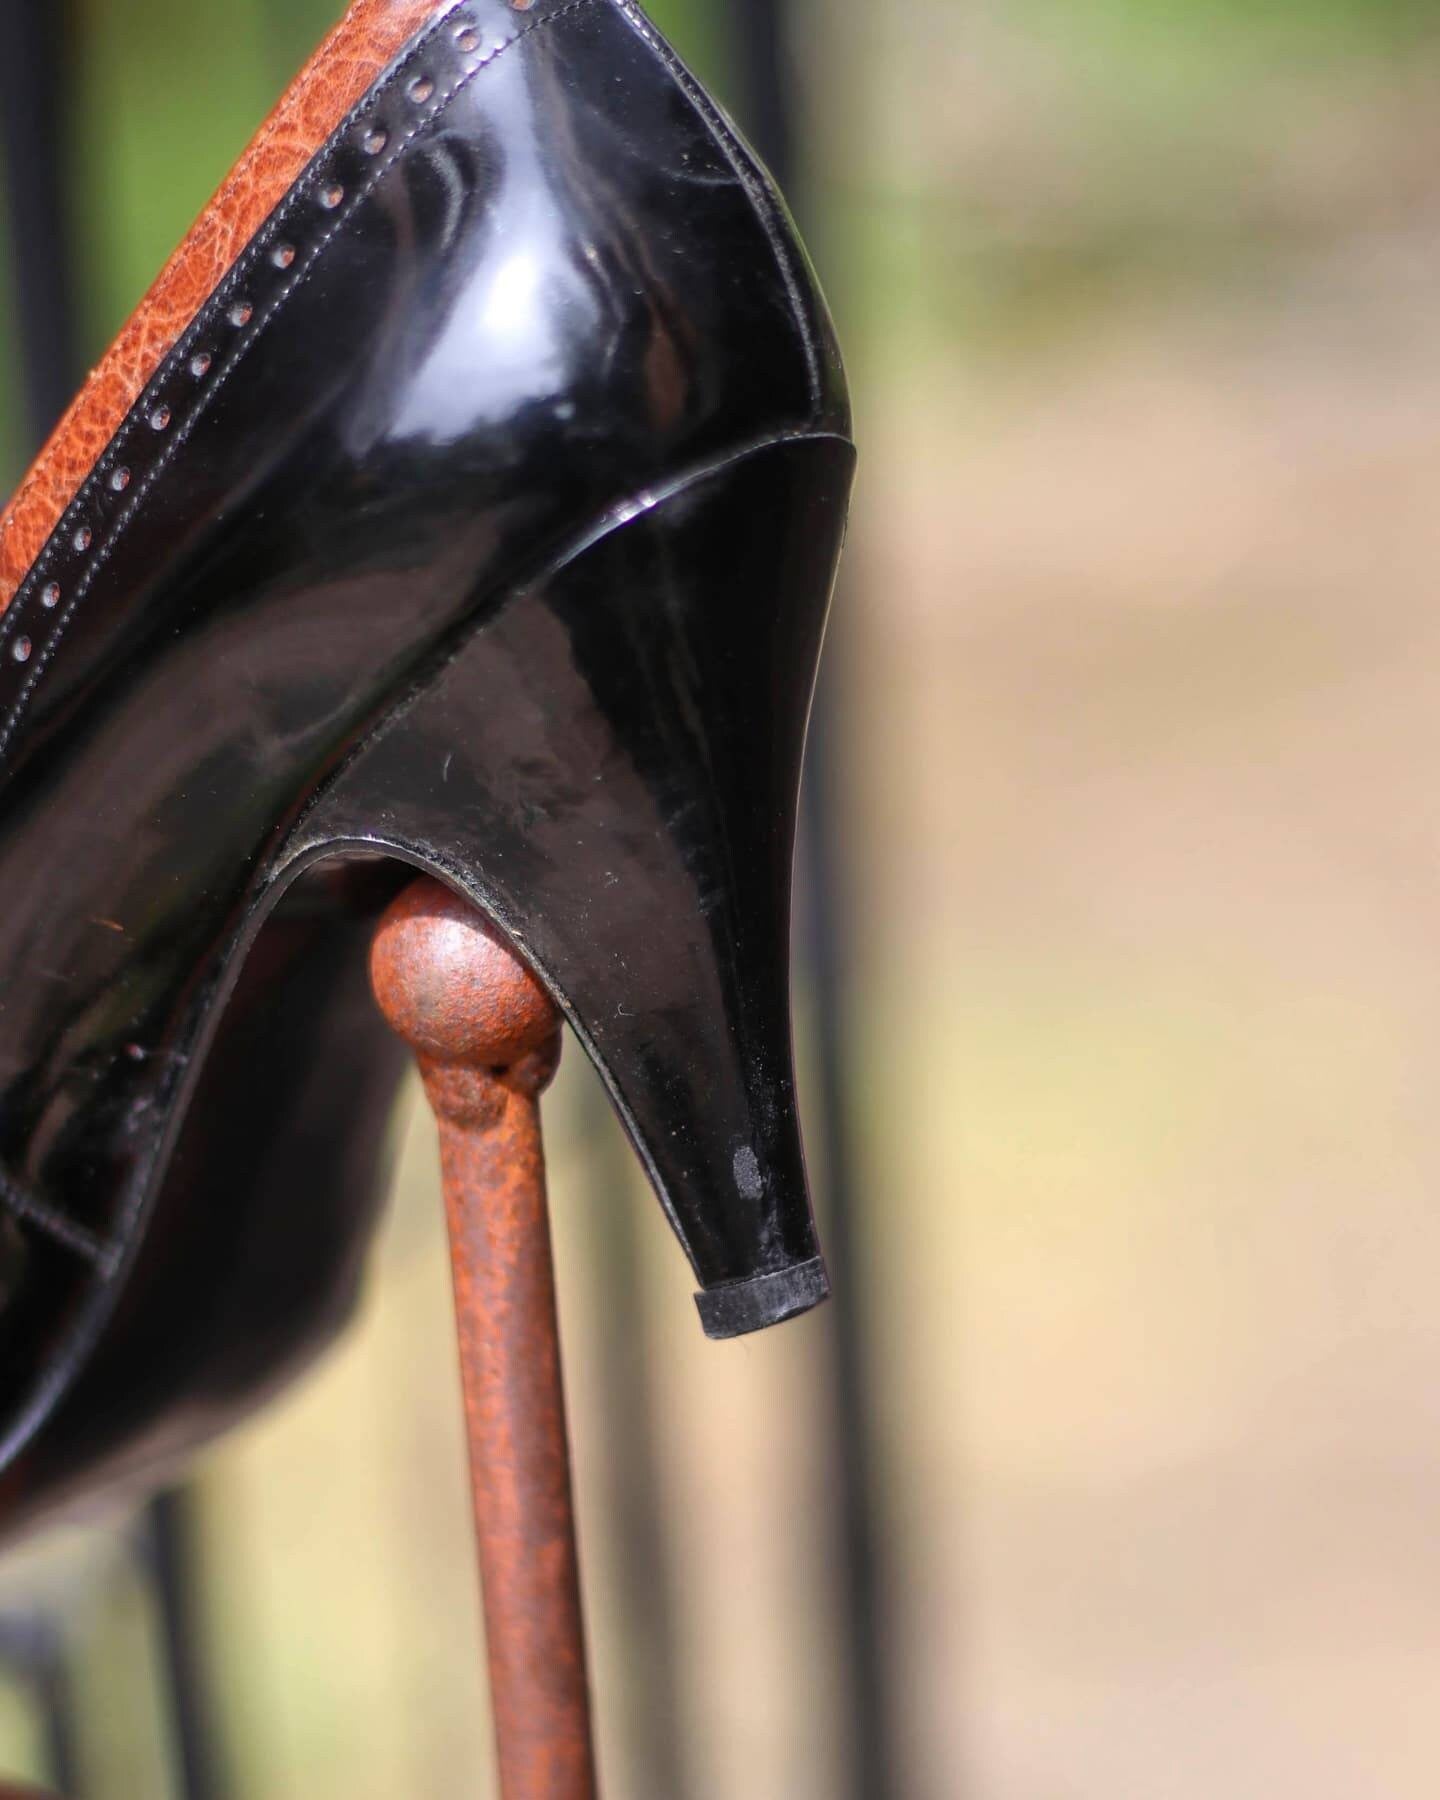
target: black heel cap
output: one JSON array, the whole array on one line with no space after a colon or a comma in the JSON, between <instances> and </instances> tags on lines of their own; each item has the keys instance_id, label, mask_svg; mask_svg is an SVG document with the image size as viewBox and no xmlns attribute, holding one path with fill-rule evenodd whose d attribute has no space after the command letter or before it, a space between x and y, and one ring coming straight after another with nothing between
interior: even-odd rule
<instances>
[{"instance_id":1,"label":"black heel cap","mask_svg":"<svg viewBox=\"0 0 1440 1800\"><path fill-rule=\"evenodd\" d=\"M695 1298L706 1337L721 1340L750 1333L806 1312L829 1297L830 1289L823 1258L817 1257L790 1268L728 1283L696 1293Z\"/></svg>"}]
</instances>

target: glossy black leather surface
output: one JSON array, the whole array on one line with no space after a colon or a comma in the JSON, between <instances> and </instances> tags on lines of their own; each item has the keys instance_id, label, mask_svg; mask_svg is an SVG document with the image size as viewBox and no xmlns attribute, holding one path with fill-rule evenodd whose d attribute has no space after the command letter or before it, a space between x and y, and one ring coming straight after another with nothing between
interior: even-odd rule
<instances>
[{"instance_id":1,"label":"glossy black leather surface","mask_svg":"<svg viewBox=\"0 0 1440 1800\"><path fill-rule=\"evenodd\" d=\"M402 1047L376 1026L365 961L377 903L395 889L395 871L329 863L292 887L259 936L206 1059L136 1258L127 1273L95 1353L86 1358L55 1411L0 1482L0 1514L7 1532L67 1500L83 1501L95 1484L139 1492L308 1363L349 1316L358 1292L367 1242L385 1192L389 1111L407 1060Z\"/></svg>"},{"instance_id":2,"label":"glossy black leather surface","mask_svg":"<svg viewBox=\"0 0 1440 1800\"><path fill-rule=\"evenodd\" d=\"M650 537L640 565L592 560L553 606L514 598L647 496L769 439L847 430L843 383L819 295L762 178L640 21L612 0L541 3L528 33L501 55L463 51L445 22L365 104L266 228L155 381L0 627L0 892L0 1163L26 1238L0 1318L0 1418L8 1458L51 1421L7 1479L13 1517L94 1462L176 1445L217 1426L332 1324L373 1213L372 1182L351 1176L340 1112L302 1082L333 1005L356 1049L329 1094L388 1083L394 1054L353 1003L353 958L317 975L285 1069L303 1109L259 1083L233 1100L275 1126L252 1241L174 1223L212 1192L243 1209L243 1189L206 1176L226 1140L189 1101L228 993L293 855L367 832L414 856L445 849L452 877L502 903L511 927L545 931L557 898L493 866L546 836L546 864L568 869L567 916L544 963L611 1077L703 1282L732 1282L814 1261L785 1039L785 899L799 746L849 465L732 498L683 552L703 567L654 567L685 535ZM195 1340L185 1339L183 1290L224 1292L228 1267L287 1255L285 1213L311 1277ZM661 1051L633 917L645 916L657 965L681 939L696 971L706 1057ZM553 735L520 757L540 670L582 676L573 693L550 684L567 755L590 747L607 831L577 838L568 863L555 833L577 805ZM422 723L438 677L484 640L493 654L466 686L469 727L443 746ZM404 694L433 765L399 780L360 754ZM415 822L449 772L462 790L432 844ZM643 890L660 843L681 879L669 894ZM683 1100L693 1167L663 1141ZM707 1080L727 1096L716 1131L704 1128ZM738 1141L735 1120L768 1112L767 1137ZM92 1354L90 1373L57 1413L54 1404ZM156 1356L172 1329L189 1362ZM489 715L508 722L493 744L478 729ZM325 1120L307 1155L295 1135Z\"/></svg>"},{"instance_id":3,"label":"glossy black leather surface","mask_svg":"<svg viewBox=\"0 0 1440 1800\"><path fill-rule=\"evenodd\" d=\"M380 842L451 877L502 923L558 993L608 1082L696 1273L708 1290L775 1276L748 1311L737 1293L701 1313L715 1336L773 1321L821 1298L789 1049L789 913L797 765L854 457L843 439L787 439L736 457L651 504L518 596L454 645L420 701L387 720L323 796L295 847Z\"/></svg>"}]
</instances>

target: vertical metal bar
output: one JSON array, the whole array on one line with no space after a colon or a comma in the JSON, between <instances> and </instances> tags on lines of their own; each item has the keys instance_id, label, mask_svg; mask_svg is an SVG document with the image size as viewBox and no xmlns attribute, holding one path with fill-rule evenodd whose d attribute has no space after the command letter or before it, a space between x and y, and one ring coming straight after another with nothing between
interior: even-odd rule
<instances>
[{"instance_id":1,"label":"vertical metal bar","mask_svg":"<svg viewBox=\"0 0 1440 1800\"><path fill-rule=\"evenodd\" d=\"M845 1053L850 1027L844 987L850 962L843 871L836 828L835 669L833 655L823 663L808 739L801 827L801 948L814 988L818 1089L812 1109L825 1181L824 1239L833 1295L827 1318L828 1382L844 1583L849 1791L859 1800L885 1800L897 1790L893 1696L883 1649L885 1610L875 1485L876 1449L861 1258L857 1253L855 1159L849 1128L849 1075ZM757 148L791 201L803 201L806 173L799 129L800 95L793 53L794 0L732 0L728 8L741 91L737 108Z\"/></svg>"},{"instance_id":2,"label":"vertical metal bar","mask_svg":"<svg viewBox=\"0 0 1440 1800\"><path fill-rule=\"evenodd\" d=\"M57 1792L70 1800L80 1800L82 1787L76 1739L74 1694L63 1636L55 1625L46 1623L44 1653L37 1659L34 1682L46 1745L46 1767Z\"/></svg>"},{"instance_id":3,"label":"vertical metal bar","mask_svg":"<svg viewBox=\"0 0 1440 1800\"><path fill-rule=\"evenodd\" d=\"M63 1632L56 1618L48 1613L34 1611L0 1617L0 1676L28 1688L37 1710L48 1775L66 1800L79 1800L81 1789L73 1692ZM14 1794L32 1795L33 1789L13 1789L0 1778L0 1800Z\"/></svg>"},{"instance_id":4,"label":"vertical metal bar","mask_svg":"<svg viewBox=\"0 0 1440 1800\"><path fill-rule=\"evenodd\" d=\"M223 1800L228 1789L216 1750L218 1734L211 1716L210 1693L195 1610L197 1565L193 1489L173 1489L159 1493L147 1508L146 1525L165 1672L171 1739L183 1800Z\"/></svg>"},{"instance_id":5,"label":"vertical metal bar","mask_svg":"<svg viewBox=\"0 0 1440 1800\"><path fill-rule=\"evenodd\" d=\"M559 1341L538 1101L559 1063L561 1018L546 993L475 910L438 883L422 877L388 908L374 937L370 970L377 1003L391 1027L413 1049L439 1128L443 1187L449 1234L501 1788L505 1800L595 1800L596 1788Z\"/></svg>"},{"instance_id":6,"label":"vertical metal bar","mask_svg":"<svg viewBox=\"0 0 1440 1800\"><path fill-rule=\"evenodd\" d=\"M68 117L64 79L70 51L70 8L60 0L7 0L0 8L0 142L4 153L15 300L21 350L20 374L29 434L37 445L47 436L71 397L80 360L69 220L65 202Z\"/></svg>"},{"instance_id":7,"label":"vertical metal bar","mask_svg":"<svg viewBox=\"0 0 1440 1800\"><path fill-rule=\"evenodd\" d=\"M596 1384L605 1397L606 1420L599 1480L612 1533L624 1639L630 1648L628 1688L642 1699L629 1718L628 1744L636 1792L647 1800L688 1800L695 1786L686 1740L674 1579L664 1517L662 1460L657 1443L655 1362L641 1238L651 1220L640 1207L615 1203L630 1188L634 1161L597 1078L586 1082L576 1126L584 1144L586 1275L592 1292L603 1297L595 1333Z\"/></svg>"},{"instance_id":8,"label":"vertical metal bar","mask_svg":"<svg viewBox=\"0 0 1440 1800\"><path fill-rule=\"evenodd\" d=\"M834 767L826 721L829 699L817 698L802 815L803 919L815 995L817 1102L826 1184L825 1245L834 1283L828 1326L829 1379L844 1590L852 1761L852 1793L860 1800L885 1800L898 1791L893 1693L884 1648L886 1633L885 1585L875 1491L876 1449L861 1258L856 1243L855 1157L848 1124L849 1074L844 1053L850 1019L845 999L846 939L832 799Z\"/></svg>"}]
</instances>

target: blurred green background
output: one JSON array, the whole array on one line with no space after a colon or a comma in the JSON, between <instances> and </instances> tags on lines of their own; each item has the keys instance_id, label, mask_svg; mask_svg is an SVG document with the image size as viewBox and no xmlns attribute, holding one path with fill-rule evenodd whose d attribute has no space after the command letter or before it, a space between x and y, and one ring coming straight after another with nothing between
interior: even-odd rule
<instances>
[{"instance_id":1,"label":"blurred green background","mask_svg":"<svg viewBox=\"0 0 1440 1800\"><path fill-rule=\"evenodd\" d=\"M808 174L800 204L852 365L863 473L828 670L851 940L844 977L860 1215L855 1268L878 1441L883 1656L894 1710L893 1792L920 1800L1429 1799L1440 1771L1440 1126L1431 1080L1440 1058L1440 820L1432 775L1440 757L1440 8L1430 0L916 0L901 8L806 0L794 22ZM572 1050L547 1123L606 1791L629 1800L830 1800L854 1790L826 1313L726 1347L700 1339L683 1267ZM410 1108L396 1193L358 1328L325 1366L201 1466L205 1621L235 1794L346 1800L491 1791L446 1281L429 1124ZM73 182L89 351L98 353L331 15L329 0L84 0ZM7 1594L54 1599L73 1642L87 1792L104 1800L166 1792L152 1606L113 1529L96 1527L9 1565ZM671 0L654 14L725 95L738 67L721 0ZM40 1768L32 1713L17 1688L0 1705L0 1760ZM0 395L0 463L19 473L24 431ZM635 1419L649 1421L653 1469L633 1457ZM627 1269L625 1317L606 1300Z\"/></svg>"}]
</instances>

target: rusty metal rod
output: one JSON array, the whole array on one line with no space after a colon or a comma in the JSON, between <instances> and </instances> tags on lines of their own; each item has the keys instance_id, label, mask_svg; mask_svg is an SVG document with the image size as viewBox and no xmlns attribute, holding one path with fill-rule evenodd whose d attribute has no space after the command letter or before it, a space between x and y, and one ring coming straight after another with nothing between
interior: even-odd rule
<instances>
[{"instance_id":1,"label":"rusty metal rod","mask_svg":"<svg viewBox=\"0 0 1440 1800\"><path fill-rule=\"evenodd\" d=\"M428 877L409 886L388 909L376 931L371 954L372 987L388 1024L413 1049L439 1128L502 1800L594 1800L596 1784L538 1099L558 1065L561 1021L547 994L475 909Z\"/></svg>"}]
</instances>

